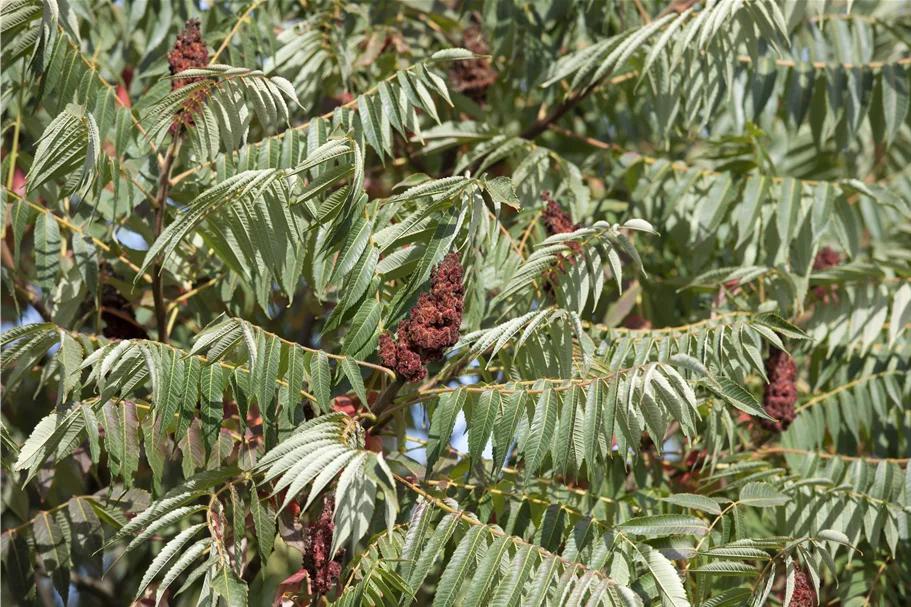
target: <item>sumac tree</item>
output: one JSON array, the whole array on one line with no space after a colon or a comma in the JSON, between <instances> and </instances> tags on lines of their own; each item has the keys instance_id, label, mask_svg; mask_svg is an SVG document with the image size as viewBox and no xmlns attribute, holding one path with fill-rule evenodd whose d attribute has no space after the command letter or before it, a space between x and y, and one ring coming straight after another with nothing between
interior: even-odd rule
<instances>
[{"instance_id":1,"label":"sumac tree","mask_svg":"<svg viewBox=\"0 0 911 607\"><path fill-rule=\"evenodd\" d=\"M495 605L721 606L902 605L911 600L911 372L911 126L908 122L911 4L902 0L375 0L259 0L235 2L2 0L2 352L2 602L20 605Z\"/></svg>"}]
</instances>

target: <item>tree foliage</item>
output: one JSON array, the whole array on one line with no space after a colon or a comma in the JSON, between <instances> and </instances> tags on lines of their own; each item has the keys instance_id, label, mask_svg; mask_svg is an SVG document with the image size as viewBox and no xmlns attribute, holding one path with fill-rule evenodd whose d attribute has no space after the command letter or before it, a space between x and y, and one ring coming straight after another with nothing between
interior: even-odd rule
<instances>
[{"instance_id":1,"label":"tree foliage","mask_svg":"<svg viewBox=\"0 0 911 607\"><path fill-rule=\"evenodd\" d=\"M398 605L900 605L911 599L911 372L911 124L908 120L911 5L901 0L738 0L380 1L124 2L2 1L2 332L2 599L17 604Z\"/></svg>"}]
</instances>

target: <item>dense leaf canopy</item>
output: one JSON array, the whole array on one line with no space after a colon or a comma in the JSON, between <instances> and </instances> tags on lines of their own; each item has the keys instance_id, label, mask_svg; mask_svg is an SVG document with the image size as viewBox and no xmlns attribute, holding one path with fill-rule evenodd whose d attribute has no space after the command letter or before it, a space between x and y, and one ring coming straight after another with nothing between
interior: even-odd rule
<instances>
[{"instance_id":1,"label":"dense leaf canopy","mask_svg":"<svg viewBox=\"0 0 911 607\"><path fill-rule=\"evenodd\" d=\"M887 606L911 601L911 240L910 3L903 0L255 0L251 2L2 0L2 318L2 601L21 605L341 605Z\"/></svg>"}]
</instances>

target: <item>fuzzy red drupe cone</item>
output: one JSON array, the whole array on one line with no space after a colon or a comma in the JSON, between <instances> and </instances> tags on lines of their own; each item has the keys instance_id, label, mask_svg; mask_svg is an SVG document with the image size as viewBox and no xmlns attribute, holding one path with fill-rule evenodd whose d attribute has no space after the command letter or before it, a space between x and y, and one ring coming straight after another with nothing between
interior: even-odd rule
<instances>
[{"instance_id":1,"label":"fuzzy red drupe cone","mask_svg":"<svg viewBox=\"0 0 911 607\"><path fill-rule=\"evenodd\" d=\"M785 431L795 417L794 405L797 400L797 367L792 358L785 352L772 346L764 365L769 382L764 389L763 404L767 413L779 421L775 422L760 418L758 423L765 428L779 433Z\"/></svg>"},{"instance_id":2,"label":"fuzzy red drupe cone","mask_svg":"<svg viewBox=\"0 0 911 607\"><path fill-rule=\"evenodd\" d=\"M549 236L573 232L582 227L580 224L574 224L571 218L562 208L558 201L552 198L549 191L544 191L541 197L547 204L543 212L543 219L546 230ZM558 254L552 270L545 273L546 281L544 287L545 292L553 295L553 288L557 283L557 275L565 270L566 264L573 265L575 255L581 251L580 243L570 241L564 244L571 250L564 254Z\"/></svg>"},{"instance_id":3,"label":"fuzzy red drupe cone","mask_svg":"<svg viewBox=\"0 0 911 607\"><path fill-rule=\"evenodd\" d=\"M817 254L814 260L813 267L813 271L821 271L841 264L841 258L838 252L827 246L821 249Z\"/></svg>"},{"instance_id":4,"label":"fuzzy red drupe cone","mask_svg":"<svg viewBox=\"0 0 911 607\"><path fill-rule=\"evenodd\" d=\"M627 317L624 322L624 327L633 330L652 329L652 322L640 316L634 314Z\"/></svg>"},{"instance_id":5,"label":"fuzzy red drupe cone","mask_svg":"<svg viewBox=\"0 0 911 607\"><path fill-rule=\"evenodd\" d=\"M134 70L131 66L127 66L122 70L121 77L123 82L117 86L115 95L123 106L129 108L131 107L131 101L128 93L134 74Z\"/></svg>"},{"instance_id":6,"label":"fuzzy red drupe cone","mask_svg":"<svg viewBox=\"0 0 911 607\"><path fill-rule=\"evenodd\" d=\"M100 300L101 312L101 318L104 323L102 331L104 336L113 339L148 339L148 335L145 329L138 323L133 305L130 301L126 299L114 285L110 284L111 280L123 280L122 276L117 273L107 264L101 264L100 272L103 283ZM85 304L94 306L91 296L87 295Z\"/></svg>"},{"instance_id":7,"label":"fuzzy red drupe cone","mask_svg":"<svg viewBox=\"0 0 911 607\"><path fill-rule=\"evenodd\" d=\"M486 97L486 90L496 81L498 74L487 59L471 59L454 62L450 72L450 79L454 89L464 94L479 104L483 104ZM462 47L478 55L489 55L491 50L490 45L481 27L482 17L476 12L471 14L471 24L464 30L461 43Z\"/></svg>"},{"instance_id":8,"label":"fuzzy red drupe cone","mask_svg":"<svg viewBox=\"0 0 911 607\"><path fill-rule=\"evenodd\" d=\"M681 491L690 493L698 491L699 481L701 474L701 469L708 457L708 452L705 450L690 450L684 459L685 472L675 467L668 473L678 484Z\"/></svg>"},{"instance_id":9,"label":"fuzzy red drupe cone","mask_svg":"<svg viewBox=\"0 0 911 607\"><path fill-rule=\"evenodd\" d=\"M127 299L123 297L115 287L109 284L103 284L100 303L102 307L101 317L105 324L102 332L105 337L119 339L148 339L148 335L144 328L136 322L136 316L133 307Z\"/></svg>"},{"instance_id":10,"label":"fuzzy red drupe cone","mask_svg":"<svg viewBox=\"0 0 911 607\"><path fill-rule=\"evenodd\" d=\"M172 51L167 52L171 75L175 75L190 69L207 67L209 60L209 54L207 46L200 31L200 21L194 18L186 21L184 30L179 34ZM192 115L198 110L202 97L198 91L185 105L184 109L179 112L177 118L170 128L172 134L176 133L181 123L191 126L193 122ZM205 80L203 77L175 79L171 81L171 91L177 90L193 83Z\"/></svg>"},{"instance_id":11,"label":"fuzzy red drupe cone","mask_svg":"<svg viewBox=\"0 0 911 607\"><path fill-rule=\"evenodd\" d=\"M328 554L331 549L334 529L333 515L334 507L334 500L328 496L324 501L324 507L318 520L308 526L303 562L303 567L309 575L312 591L320 595L324 594L336 585L342 569L341 563L344 553L344 549L339 549L335 555Z\"/></svg>"},{"instance_id":12,"label":"fuzzy red drupe cone","mask_svg":"<svg viewBox=\"0 0 911 607\"><path fill-rule=\"evenodd\" d=\"M797 571L795 577L795 584L793 593L790 604L791 607L817 607L817 596L814 588L810 583L806 574L802 571Z\"/></svg>"},{"instance_id":13,"label":"fuzzy red drupe cone","mask_svg":"<svg viewBox=\"0 0 911 607\"><path fill-rule=\"evenodd\" d=\"M544 222L548 235L573 232L581 227L579 224L574 224L570 216L564 212L559 202L553 199L549 191L544 191L541 196L542 200L548 203L543 213Z\"/></svg>"},{"instance_id":14,"label":"fuzzy red drupe cone","mask_svg":"<svg viewBox=\"0 0 911 607\"><path fill-rule=\"evenodd\" d=\"M397 327L397 341L388 334L381 334L379 342L379 355L384 364L409 382L416 382L426 377L426 363L443 359L443 352L458 341L464 306L463 270L456 253L449 253L431 272L431 291L422 293L417 303L410 311L407 319L402 321Z\"/></svg>"},{"instance_id":15,"label":"fuzzy red drupe cone","mask_svg":"<svg viewBox=\"0 0 911 607\"><path fill-rule=\"evenodd\" d=\"M842 260L838 252L827 246L819 250L813 262L813 271L822 271L840 265ZM830 293L834 293L835 285L828 286L822 285L818 285L813 288L813 292L819 299L827 300Z\"/></svg>"}]
</instances>

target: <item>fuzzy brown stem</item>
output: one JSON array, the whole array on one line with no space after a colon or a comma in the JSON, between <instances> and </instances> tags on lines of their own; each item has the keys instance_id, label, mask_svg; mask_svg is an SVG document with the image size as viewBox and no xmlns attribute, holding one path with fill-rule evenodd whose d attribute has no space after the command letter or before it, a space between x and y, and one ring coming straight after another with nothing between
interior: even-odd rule
<instances>
[{"instance_id":1,"label":"fuzzy brown stem","mask_svg":"<svg viewBox=\"0 0 911 607\"><path fill-rule=\"evenodd\" d=\"M538 120L523 131L519 136L523 139L532 140L549 128L549 125L556 122L594 91L604 79L603 77L577 93L570 94L564 101L553 107L543 118Z\"/></svg>"},{"instance_id":2,"label":"fuzzy brown stem","mask_svg":"<svg viewBox=\"0 0 911 607\"><path fill-rule=\"evenodd\" d=\"M371 412L378 417L384 411L391 405L394 399L406 382L403 378L399 377L390 384L380 395L371 407Z\"/></svg>"},{"instance_id":3,"label":"fuzzy brown stem","mask_svg":"<svg viewBox=\"0 0 911 607\"><path fill-rule=\"evenodd\" d=\"M162 163L159 178L159 185L156 200L154 232L154 241L158 239L164 230L167 210L167 202L170 186L170 174L176 157L180 139L179 130L174 136L171 144ZM160 255L155 261L152 276L152 286L154 306L159 342L167 344L169 341L169 335L167 317L167 310L163 292L163 283L161 275L163 259Z\"/></svg>"},{"instance_id":4,"label":"fuzzy brown stem","mask_svg":"<svg viewBox=\"0 0 911 607\"><path fill-rule=\"evenodd\" d=\"M110 583L73 572L71 572L71 583L78 589L92 595L96 600L98 605L109 606L115 606L119 604L118 600L114 595L113 587Z\"/></svg>"}]
</instances>

